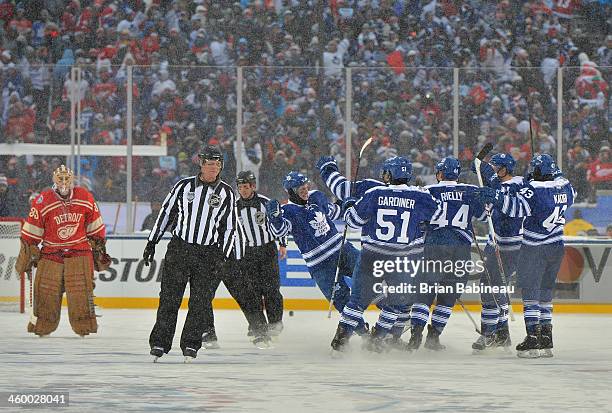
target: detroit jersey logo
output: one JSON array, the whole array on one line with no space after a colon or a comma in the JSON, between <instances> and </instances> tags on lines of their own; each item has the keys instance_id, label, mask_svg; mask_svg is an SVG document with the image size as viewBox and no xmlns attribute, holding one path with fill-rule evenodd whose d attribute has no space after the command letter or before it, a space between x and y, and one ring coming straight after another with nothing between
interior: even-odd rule
<instances>
[{"instance_id":1,"label":"detroit jersey logo","mask_svg":"<svg viewBox=\"0 0 612 413\"><path fill-rule=\"evenodd\" d=\"M308 222L315 231L314 237L318 237L323 236L330 231L330 227L326 220L325 214L317 210L314 214L314 219Z\"/></svg>"},{"instance_id":2,"label":"detroit jersey logo","mask_svg":"<svg viewBox=\"0 0 612 413\"><path fill-rule=\"evenodd\" d=\"M69 225L58 228L57 233L58 237L62 240L66 240L72 237L77 231L78 225L80 224L76 223L78 224Z\"/></svg>"}]
</instances>

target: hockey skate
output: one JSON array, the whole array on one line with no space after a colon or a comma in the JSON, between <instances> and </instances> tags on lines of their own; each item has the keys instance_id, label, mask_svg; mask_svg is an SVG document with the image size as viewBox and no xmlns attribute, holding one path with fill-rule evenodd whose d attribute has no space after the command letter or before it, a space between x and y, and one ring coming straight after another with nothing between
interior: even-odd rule
<instances>
[{"instance_id":1,"label":"hockey skate","mask_svg":"<svg viewBox=\"0 0 612 413\"><path fill-rule=\"evenodd\" d=\"M527 330L527 335L522 343L521 343L516 346L517 354L518 358L539 358L540 356L539 348L540 348L538 337L540 334L540 327L539 325L532 331Z\"/></svg>"},{"instance_id":2,"label":"hockey skate","mask_svg":"<svg viewBox=\"0 0 612 413\"><path fill-rule=\"evenodd\" d=\"M206 349L219 349L220 347L217 338L216 333L213 329L209 331L205 332L202 337L202 346Z\"/></svg>"},{"instance_id":3,"label":"hockey skate","mask_svg":"<svg viewBox=\"0 0 612 413\"><path fill-rule=\"evenodd\" d=\"M492 345L497 348L502 348L504 352L508 353L512 352L511 348L512 342L510 336L509 330L507 325L502 328L497 330L495 334L495 341Z\"/></svg>"},{"instance_id":4,"label":"hockey skate","mask_svg":"<svg viewBox=\"0 0 612 413\"><path fill-rule=\"evenodd\" d=\"M473 353L474 355L483 353L488 349L492 349L495 345L496 336L495 332L490 334L480 335L476 341L472 345Z\"/></svg>"},{"instance_id":5,"label":"hockey skate","mask_svg":"<svg viewBox=\"0 0 612 413\"><path fill-rule=\"evenodd\" d=\"M549 358L554 356L552 350L553 346L552 329L552 324L542 324L541 327L541 331L538 337L539 341L540 353L540 357Z\"/></svg>"},{"instance_id":6,"label":"hockey skate","mask_svg":"<svg viewBox=\"0 0 612 413\"><path fill-rule=\"evenodd\" d=\"M197 350L187 347L183 350L184 359L184 363L187 363L185 364L192 362L197 356Z\"/></svg>"},{"instance_id":7,"label":"hockey skate","mask_svg":"<svg viewBox=\"0 0 612 413\"><path fill-rule=\"evenodd\" d=\"M351 334L350 330L348 330L341 322L337 328L336 333L331 343L332 350L331 354L333 358L338 357L344 352L348 351L348 345Z\"/></svg>"},{"instance_id":8,"label":"hockey skate","mask_svg":"<svg viewBox=\"0 0 612 413\"><path fill-rule=\"evenodd\" d=\"M393 336L385 339L385 345L388 350L395 350L405 352L412 352L412 348L410 346L408 342L404 341L401 337L397 336Z\"/></svg>"},{"instance_id":9,"label":"hockey skate","mask_svg":"<svg viewBox=\"0 0 612 413\"><path fill-rule=\"evenodd\" d=\"M156 347L158 346L154 347L150 350L150 355L153 356L153 362L156 363L158 359L162 357L164 354L164 349L161 347Z\"/></svg>"},{"instance_id":10,"label":"hockey skate","mask_svg":"<svg viewBox=\"0 0 612 413\"><path fill-rule=\"evenodd\" d=\"M446 347L440 343L439 338L441 332L434 327L430 324L426 327L428 327L428 334L427 334L424 346L427 349L437 351L445 350Z\"/></svg>"},{"instance_id":11,"label":"hockey skate","mask_svg":"<svg viewBox=\"0 0 612 413\"><path fill-rule=\"evenodd\" d=\"M389 350L384 340L386 333L379 330L375 327L373 327L370 335L366 339L364 336L364 341L362 345L362 348L368 351L378 353L382 353Z\"/></svg>"},{"instance_id":12,"label":"hockey skate","mask_svg":"<svg viewBox=\"0 0 612 413\"><path fill-rule=\"evenodd\" d=\"M271 338L265 333L257 333L259 334L255 334L254 333L255 337L252 341L253 345L257 348L263 350L272 348L271 342Z\"/></svg>"},{"instance_id":13,"label":"hockey skate","mask_svg":"<svg viewBox=\"0 0 612 413\"><path fill-rule=\"evenodd\" d=\"M408 343L408 349L411 351L416 351L420 346L422 342L424 326L420 325L417 325L413 324L411 328L411 336Z\"/></svg>"},{"instance_id":14,"label":"hockey skate","mask_svg":"<svg viewBox=\"0 0 612 413\"><path fill-rule=\"evenodd\" d=\"M268 324L268 335L271 337L278 337L283 330L284 327L282 321L279 321L275 323Z\"/></svg>"}]
</instances>

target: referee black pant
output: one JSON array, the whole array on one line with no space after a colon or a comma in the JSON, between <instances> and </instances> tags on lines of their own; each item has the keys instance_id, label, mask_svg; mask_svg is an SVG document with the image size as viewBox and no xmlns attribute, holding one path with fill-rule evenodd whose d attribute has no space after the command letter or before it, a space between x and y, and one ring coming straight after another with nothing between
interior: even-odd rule
<instances>
[{"instance_id":1,"label":"referee black pant","mask_svg":"<svg viewBox=\"0 0 612 413\"><path fill-rule=\"evenodd\" d=\"M280 291L280 275L278 261L278 252L276 243L272 241L262 246L254 247L246 247L246 251L244 256L239 262L240 269L243 277L247 279L251 285L256 296L263 301L263 306L266 312L268 321L270 324L282 321L283 311L283 297Z\"/></svg>"},{"instance_id":2,"label":"referee black pant","mask_svg":"<svg viewBox=\"0 0 612 413\"><path fill-rule=\"evenodd\" d=\"M241 270L241 260L231 259L219 266L219 271L218 276L211 285L213 297L221 281L223 282L231 296L235 299L245 316L249 325L249 330L251 330L257 335L265 334L267 325L265 316L263 312L263 305L261 295L258 295L253 285ZM211 301L206 303L206 307L204 321L204 331L207 332L215 331L214 324L214 315Z\"/></svg>"},{"instance_id":3,"label":"referee black pant","mask_svg":"<svg viewBox=\"0 0 612 413\"><path fill-rule=\"evenodd\" d=\"M196 350L200 349L207 316L207 309L211 304L216 288L219 283L219 273L218 269L223 261L222 251L217 246L205 246L190 244L174 236L167 246L161 284L160 299L156 322L150 335L149 343L151 347L157 346L163 348L166 353L171 349L176 326L178 313L187 283L190 285L190 296L188 304L188 314L181 334L180 346L183 351L188 347Z\"/></svg>"}]
</instances>

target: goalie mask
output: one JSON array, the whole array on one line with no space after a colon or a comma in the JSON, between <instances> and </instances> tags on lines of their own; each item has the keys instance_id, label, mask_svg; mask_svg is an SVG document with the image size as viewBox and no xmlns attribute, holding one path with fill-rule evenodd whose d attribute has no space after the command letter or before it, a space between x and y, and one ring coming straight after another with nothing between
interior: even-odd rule
<instances>
[{"instance_id":1,"label":"goalie mask","mask_svg":"<svg viewBox=\"0 0 612 413\"><path fill-rule=\"evenodd\" d=\"M64 164L59 167L53 173L53 189L59 194L64 197L66 197L74 187L74 175L71 169L67 168Z\"/></svg>"}]
</instances>

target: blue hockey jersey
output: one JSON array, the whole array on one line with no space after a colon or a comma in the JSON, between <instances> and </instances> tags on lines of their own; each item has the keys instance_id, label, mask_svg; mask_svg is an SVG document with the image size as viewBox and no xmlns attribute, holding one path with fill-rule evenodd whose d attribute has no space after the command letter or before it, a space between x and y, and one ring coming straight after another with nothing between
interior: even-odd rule
<instances>
[{"instance_id":1,"label":"blue hockey jersey","mask_svg":"<svg viewBox=\"0 0 612 413\"><path fill-rule=\"evenodd\" d=\"M401 252L406 253L413 253L415 248L419 247L418 239L422 248L422 232L420 226L421 222L436 219L441 212L440 203L435 200L428 191L418 187L403 185L376 186L366 191L364 195L353 207L348 209L345 214L345 219L348 225L354 228L361 228L361 239L363 248L387 255L396 255Z\"/></svg>"},{"instance_id":2,"label":"blue hockey jersey","mask_svg":"<svg viewBox=\"0 0 612 413\"><path fill-rule=\"evenodd\" d=\"M274 236L278 238L292 234L304 260L309 268L313 268L332 256L340 250L342 241L342 236L337 230L332 220L340 219L341 210L339 206L329 202L328 198L321 191L311 191L306 205L300 205L290 202L281 207L282 216L277 219L270 220L270 229Z\"/></svg>"},{"instance_id":3,"label":"blue hockey jersey","mask_svg":"<svg viewBox=\"0 0 612 413\"><path fill-rule=\"evenodd\" d=\"M345 177L338 172L326 170L320 174L322 179L330 190L338 199L342 201L351 196L351 182ZM365 180L356 181L352 196L356 198L361 198L367 190L377 186L384 186L385 184L380 181L372 179L363 179Z\"/></svg>"},{"instance_id":4,"label":"blue hockey jersey","mask_svg":"<svg viewBox=\"0 0 612 413\"><path fill-rule=\"evenodd\" d=\"M522 242L522 233L523 217L511 217L502 213L498 208L493 208L492 215L492 220L498 246L501 251L519 250ZM497 177L491 181L490 186L495 189L499 189L503 194L518 193L527 183L522 176L516 176L502 183ZM490 234L488 245L493 246Z\"/></svg>"},{"instance_id":5,"label":"blue hockey jersey","mask_svg":"<svg viewBox=\"0 0 612 413\"><path fill-rule=\"evenodd\" d=\"M476 202L470 193L477 187L470 184L461 184L454 181L441 181L437 184L426 186L426 188L434 198L441 202L442 212L434 219L430 223L433 227L433 232L443 229L452 231L458 234L463 243L471 244L472 240L472 218L483 220L487 211L481 203Z\"/></svg>"},{"instance_id":6,"label":"blue hockey jersey","mask_svg":"<svg viewBox=\"0 0 612 413\"><path fill-rule=\"evenodd\" d=\"M525 217L523 224L523 244L530 245L539 245L563 243L562 237L565 221L565 212L574 203L575 192L569 181L561 176L551 181L531 181L516 193L504 193L501 202L501 212L511 217Z\"/></svg>"}]
</instances>

